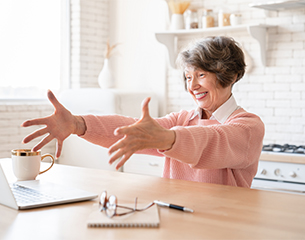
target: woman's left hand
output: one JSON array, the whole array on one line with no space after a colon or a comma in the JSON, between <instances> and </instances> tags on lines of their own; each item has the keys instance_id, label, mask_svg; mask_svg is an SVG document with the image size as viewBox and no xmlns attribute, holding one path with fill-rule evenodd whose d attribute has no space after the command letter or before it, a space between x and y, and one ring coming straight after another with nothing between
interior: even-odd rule
<instances>
[{"instance_id":1,"label":"woman's left hand","mask_svg":"<svg viewBox=\"0 0 305 240\"><path fill-rule=\"evenodd\" d=\"M136 152L143 149L152 149L167 150L171 148L175 141L175 134L174 130L165 129L156 122L149 114L149 110L148 105L150 101L150 98L146 98L142 103L142 115L140 120L133 124L128 126L121 127L116 129L114 133L116 135L124 135L123 137L110 147L108 152L111 156L109 163L111 164L118 159L121 158L115 168L118 169Z\"/></svg>"}]
</instances>

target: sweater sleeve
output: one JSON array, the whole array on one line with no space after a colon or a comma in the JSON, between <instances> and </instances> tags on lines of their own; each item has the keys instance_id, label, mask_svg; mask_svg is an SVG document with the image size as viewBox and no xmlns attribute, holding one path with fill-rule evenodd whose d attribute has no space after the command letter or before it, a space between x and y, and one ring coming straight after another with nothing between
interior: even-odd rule
<instances>
[{"instance_id":1,"label":"sweater sleeve","mask_svg":"<svg viewBox=\"0 0 305 240\"><path fill-rule=\"evenodd\" d=\"M245 112L243 112L229 118L224 124L205 126L182 126L173 127L176 133L176 140L173 147L169 150L162 153L166 156L188 164L194 168L204 169L241 168L245 168L258 161L261 150L264 133L264 125L258 116Z\"/></svg>"},{"instance_id":2,"label":"sweater sleeve","mask_svg":"<svg viewBox=\"0 0 305 240\"><path fill-rule=\"evenodd\" d=\"M87 129L84 135L80 137L94 144L104 147L108 148L116 142L122 137L116 136L114 134L115 129L122 126L127 126L135 123L140 119L128 117L120 115L104 115L100 116L92 115L84 115L83 118L86 124ZM159 124L165 128L169 129L176 126L177 120L179 113L173 113L164 117L155 119ZM156 149L145 149L136 153L164 156L162 153L158 153Z\"/></svg>"},{"instance_id":3,"label":"sweater sleeve","mask_svg":"<svg viewBox=\"0 0 305 240\"><path fill-rule=\"evenodd\" d=\"M113 144L121 138L114 135L114 130L119 127L124 126L130 125L136 122L139 119L117 115L105 115L101 116L91 115L84 115L83 118L86 124L87 129L85 133L82 138L92 143L105 147L109 147Z\"/></svg>"}]
</instances>

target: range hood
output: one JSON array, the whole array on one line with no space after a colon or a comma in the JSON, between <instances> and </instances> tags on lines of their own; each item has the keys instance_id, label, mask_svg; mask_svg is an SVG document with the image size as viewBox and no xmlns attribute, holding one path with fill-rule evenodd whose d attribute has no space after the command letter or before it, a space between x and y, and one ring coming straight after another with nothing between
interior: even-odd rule
<instances>
[{"instance_id":1,"label":"range hood","mask_svg":"<svg viewBox=\"0 0 305 240\"><path fill-rule=\"evenodd\" d=\"M305 0L283 0L279 1L263 1L249 4L250 7L254 7L263 9L268 10L274 11L288 9L303 7L305 7Z\"/></svg>"}]
</instances>

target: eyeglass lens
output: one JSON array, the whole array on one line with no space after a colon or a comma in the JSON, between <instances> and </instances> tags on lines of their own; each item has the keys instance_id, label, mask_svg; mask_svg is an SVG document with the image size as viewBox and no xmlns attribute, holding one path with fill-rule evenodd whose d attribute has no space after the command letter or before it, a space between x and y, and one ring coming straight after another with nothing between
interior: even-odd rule
<instances>
[{"instance_id":1,"label":"eyeglass lens","mask_svg":"<svg viewBox=\"0 0 305 240\"><path fill-rule=\"evenodd\" d=\"M103 191L100 196L99 203L100 212L101 211L106 210L107 194L107 192L105 191Z\"/></svg>"},{"instance_id":2,"label":"eyeglass lens","mask_svg":"<svg viewBox=\"0 0 305 240\"><path fill-rule=\"evenodd\" d=\"M106 213L108 217L112 217L116 215L117 201L117 200L116 196L112 195L108 198L106 210Z\"/></svg>"},{"instance_id":3,"label":"eyeglass lens","mask_svg":"<svg viewBox=\"0 0 305 240\"><path fill-rule=\"evenodd\" d=\"M99 210L101 211L105 211L105 214L110 218L114 216L121 216L137 211L143 211L149 208L153 205L154 205L154 202L151 203L145 207L141 209L137 209L137 198L135 198L135 204L134 208L123 206L118 205L117 202L117 197L113 195L112 195L107 198L107 192L105 191L103 191L100 196L99 203ZM131 211L129 211L122 213L117 214L117 208L122 208L130 210Z\"/></svg>"}]
</instances>

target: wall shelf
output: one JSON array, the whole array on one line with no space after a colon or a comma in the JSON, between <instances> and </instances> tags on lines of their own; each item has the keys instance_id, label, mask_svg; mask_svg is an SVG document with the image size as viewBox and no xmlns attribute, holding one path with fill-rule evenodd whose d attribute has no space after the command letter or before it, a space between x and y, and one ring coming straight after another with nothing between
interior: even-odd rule
<instances>
[{"instance_id":1,"label":"wall shelf","mask_svg":"<svg viewBox=\"0 0 305 240\"><path fill-rule=\"evenodd\" d=\"M178 48L177 44L179 38L184 37L196 37L212 35L225 35L229 33L232 35L232 33L237 32L246 31L250 36L258 41L260 47L260 51L261 61L264 66L266 66L266 46L267 42L266 37L267 28L274 26L266 25L259 24L257 25L240 25L236 26L216 27L204 29L192 29L188 30L182 29L183 30L170 31L156 32L155 34L158 41L166 46L168 50L169 56L169 61L171 66L175 69L175 62L178 52Z\"/></svg>"},{"instance_id":2,"label":"wall shelf","mask_svg":"<svg viewBox=\"0 0 305 240\"><path fill-rule=\"evenodd\" d=\"M248 5L251 7L260 8L262 9L274 11L289 9L297 8L302 7L304 8L305 6L305 0L282 0L280 1L272 1L260 3L253 3Z\"/></svg>"}]
</instances>

